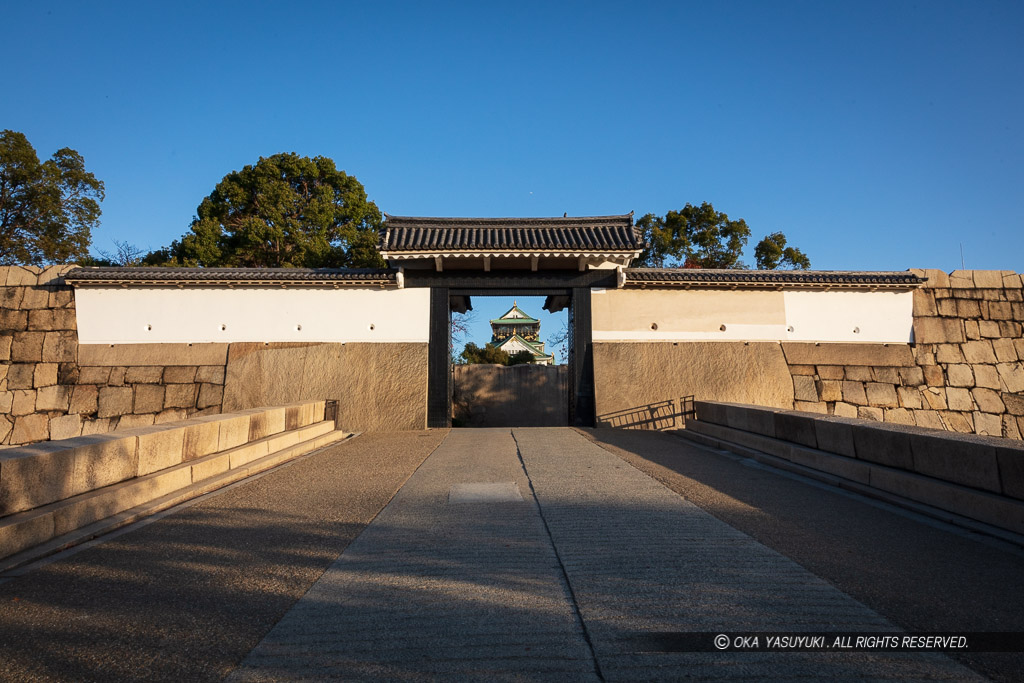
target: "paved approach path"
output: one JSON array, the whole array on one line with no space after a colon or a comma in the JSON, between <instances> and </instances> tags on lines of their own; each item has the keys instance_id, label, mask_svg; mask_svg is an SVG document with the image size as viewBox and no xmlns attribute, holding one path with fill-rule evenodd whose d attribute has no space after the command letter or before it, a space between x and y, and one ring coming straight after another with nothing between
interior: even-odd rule
<instances>
[{"instance_id":1,"label":"paved approach path","mask_svg":"<svg viewBox=\"0 0 1024 683\"><path fill-rule=\"evenodd\" d=\"M973 680L971 671L938 654L653 652L642 634L665 632L845 630L888 631L895 627L877 613L789 559L718 519L573 429L454 430L375 519L234 671L230 681L339 678L417 680L445 677L484 680L621 680L742 677L759 680L807 678Z\"/></svg>"}]
</instances>

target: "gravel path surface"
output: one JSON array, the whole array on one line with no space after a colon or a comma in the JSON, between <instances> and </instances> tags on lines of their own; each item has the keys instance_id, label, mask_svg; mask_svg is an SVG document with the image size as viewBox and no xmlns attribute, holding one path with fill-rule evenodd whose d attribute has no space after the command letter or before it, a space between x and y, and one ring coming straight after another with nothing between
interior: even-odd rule
<instances>
[{"instance_id":1,"label":"gravel path surface","mask_svg":"<svg viewBox=\"0 0 1024 683\"><path fill-rule=\"evenodd\" d=\"M983 538L949 530L823 486L797 480L751 462L702 447L675 436L651 432L599 429L586 431L589 438L678 493L713 516L789 558L907 631L943 632L986 631L1024 633L1024 551ZM1024 655L1017 653L962 654L957 659L990 678L1003 681L1019 681L1024 670Z\"/></svg>"},{"instance_id":2,"label":"gravel path surface","mask_svg":"<svg viewBox=\"0 0 1024 683\"><path fill-rule=\"evenodd\" d=\"M294 604L390 500L403 483L446 436L447 430L363 435L212 496L150 524L0 584L0 681L93 680L201 681L222 679Z\"/></svg>"}]
</instances>

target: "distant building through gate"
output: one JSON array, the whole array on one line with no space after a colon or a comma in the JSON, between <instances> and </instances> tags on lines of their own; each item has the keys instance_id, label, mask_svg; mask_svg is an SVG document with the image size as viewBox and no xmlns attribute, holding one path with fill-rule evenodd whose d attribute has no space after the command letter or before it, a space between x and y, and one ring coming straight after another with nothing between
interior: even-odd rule
<instances>
[{"instance_id":1,"label":"distant building through gate","mask_svg":"<svg viewBox=\"0 0 1024 683\"><path fill-rule=\"evenodd\" d=\"M541 365L554 365L554 355L545 352L545 343L539 340L540 321L522 311L515 300L513 307L499 318L490 320L492 331L492 338L491 343L497 348L511 355L525 351L533 356L532 364Z\"/></svg>"}]
</instances>

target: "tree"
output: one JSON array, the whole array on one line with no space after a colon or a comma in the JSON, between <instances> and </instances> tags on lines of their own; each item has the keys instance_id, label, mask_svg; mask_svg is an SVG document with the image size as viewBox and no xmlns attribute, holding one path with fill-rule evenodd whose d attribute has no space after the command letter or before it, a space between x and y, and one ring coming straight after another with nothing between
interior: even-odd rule
<instances>
[{"instance_id":1,"label":"tree","mask_svg":"<svg viewBox=\"0 0 1024 683\"><path fill-rule=\"evenodd\" d=\"M680 211L670 211L663 217L649 213L637 220L636 225L642 232L646 245L635 265L644 267L665 267L739 269L748 267L740 258L752 232L743 219L731 220L725 213L716 211L710 203L704 202L698 207L688 203ZM776 232L764 238L756 247L755 254L759 268L774 269L781 267L806 269L810 267L810 260L801 250L791 247L787 248L784 233Z\"/></svg>"},{"instance_id":2,"label":"tree","mask_svg":"<svg viewBox=\"0 0 1024 683\"><path fill-rule=\"evenodd\" d=\"M482 349L472 342L468 342L461 355L465 364L495 364L508 366L533 363L534 357L529 351L523 350L510 354L503 350L496 347L491 343L487 343Z\"/></svg>"},{"instance_id":3,"label":"tree","mask_svg":"<svg viewBox=\"0 0 1024 683\"><path fill-rule=\"evenodd\" d=\"M704 202L698 208L688 203L679 211L670 211L663 217L648 213L636 222L643 232L647 243L639 262L651 267L677 266L707 268L730 268L743 267L739 257L750 236L750 230L743 219L733 221L724 213L716 211L711 204Z\"/></svg>"},{"instance_id":4,"label":"tree","mask_svg":"<svg viewBox=\"0 0 1024 683\"><path fill-rule=\"evenodd\" d=\"M199 205L189 233L166 249L152 253L145 259L148 264L165 263L194 266L289 267L382 267L384 263L376 249L381 213L376 205L368 199L364 188L355 177L337 169L332 159L320 156L309 159L290 152L260 159L257 163L229 173Z\"/></svg>"},{"instance_id":5,"label":"tree","mask_svg":"<svg viewBox=\"0 0 1024 683\"><path fill-rule=\"evenodd\" d=\"M483 348L479 347L473 342L468 342L461 354L467 364L491 364L508 365L510 358L508 353L502 350L497 348L491 343L487 343Z\"/></svg>"},{"instance_id":6,"label":"tree","mask_svg":"<svg viewBox=\"0 0 1024 683\"><path fill-rule=\"evenodd\" d=\"M787 240L783 232L775 232L765 237L755 248L755 256L758 269L810 269L810 260L802 251L794 247L786 247Z\"/></svg>"},{"instance_id":7,"label":"tree","mask_svg":"<svg viewBox=\"0 0 1024 683\"><path fill-rule=\"evenodd\" d=\"M104 184L86 170L82 155L70 148L61 148L48 160L41 163L33 147L22 133L4 129L0 135L0 264L41 264L59 262L71 262L87 257L92 228L98 225L101 212L99 204L104 198Z\"/></svg>"}]
</instances>

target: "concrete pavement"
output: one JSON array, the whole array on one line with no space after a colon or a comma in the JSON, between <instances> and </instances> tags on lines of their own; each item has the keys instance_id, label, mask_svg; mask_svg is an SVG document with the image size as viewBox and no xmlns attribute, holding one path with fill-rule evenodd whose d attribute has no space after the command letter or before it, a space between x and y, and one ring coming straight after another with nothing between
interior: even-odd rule
<instances>
[{"instance_id":1,"label":"concrete pavement","mask_svg":"<svg viewBox=\"0 0 1024 683\"><path fill-rule=\"evenodd\" d=\"M666 632L970 630L1020 630L1021 553L921 521L661 434L540 428L364 435L0 584L0 680L435 680L675 680L679 678L977 680L963 661L997 679L1012 680L1019 673L1019 654L951 660L939 654L670 652L650 636Z\"/></svg>"},{"instance_id":2,"label":"concrete pavement","mask_svg":"<svg viewBox=\"0 0 1024 683\"><path fill-rule=\"evenodd\" d=\"M577 432L562 428L453 431L376 519L232 674L230 680L426 680L442 676L468 680L675 680L681 678L825 679L972 680L975 674L943 656L934 654L653 652L642 645L644 634L699 631L896 630L893 624L791 560L720 521ZM524 493L524 501L453 502L453 486L501 484Z\"/></svg>"}]
</instances>

